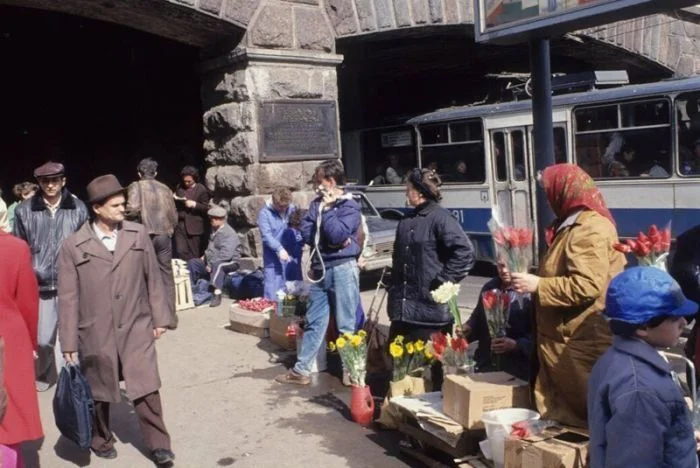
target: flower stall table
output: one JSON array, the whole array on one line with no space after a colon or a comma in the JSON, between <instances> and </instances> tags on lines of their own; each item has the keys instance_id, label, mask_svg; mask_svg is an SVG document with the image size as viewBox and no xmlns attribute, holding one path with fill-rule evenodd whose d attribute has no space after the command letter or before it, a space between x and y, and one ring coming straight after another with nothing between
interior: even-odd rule
<instances>
[{"instance_id":1,"label":"flower stall table","mask_svg":"<svg viewBox=\"0 0 700 468\"><path fill-rule=\"evenodd\" d=\"M441 392L431 392L415 397L397 397L392 399L390 404L395 406L402 416L401 420L398 425L398 430L407 437L417 442L417 446L423 450L407 447L401 447L401 451L429 466L449 466L440 462L438 458L447 461L452 465L467 467L474 466L490 466L488 462L480 460L478 443L486 438L484 430L469 431L443 413ZM429 454L439 452L438 457L433 457Z\"/></svg>"}]
</instances>

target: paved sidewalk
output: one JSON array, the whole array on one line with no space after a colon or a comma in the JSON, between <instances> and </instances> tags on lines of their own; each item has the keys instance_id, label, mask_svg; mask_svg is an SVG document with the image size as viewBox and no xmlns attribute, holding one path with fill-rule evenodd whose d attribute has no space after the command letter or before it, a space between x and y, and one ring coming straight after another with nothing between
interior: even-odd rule
<instances>
[{"instance_id":1,"label":"paved sidewalk","mask_svg":"<svg viewBox=\"0 0 700 468\"><path fill-rule=\"evenodd\" d=\"M273 381L274 376L285 370L278 362L278 349L268 341L233 332L225 328L228 323L228 300L219 308L204 307L181 312L179 330L167 333L158 344L160 370L163 383L162 393L166 423L171 434L178 467L199 468L229 466L242 467L367 467L371 466L400 467L408 465L394 456L398 453L397 433L366 430L349 420L346 407L350 392L336 379L325 373L318 375L312 387L304 388L283 385ZM101 460L80 450L60 436L53 422L52 403L54 388L39 395L45 438L41 444L31 444L24 448L28 458L27 468L53 468L78 466L139 468L154 466L146 457L133 409L126 402L113 406L111 418L119 455L116 460Z\"/></svg>"},{"instance_id":2,"label":"paved sidewalk","mask_svg":"<svg viewBox=\"0 0 700 468\"><path fill-rule=\"evenodd\" d=\"M326 372L316 376L314 384L307 388L284 386L273 381L274 376L286 369L278 361L293 359L293 355L282 352L268 341L227 330L229 300L217 308L202 307L181 312L178 330L167 333L158 343L159 367L163 383L162 394L166 423L171 434L177 467L200 468L229 466L242 467L400 467L409 465L397 457L399 435L395 432L378 432L360 427L349 420L347 405L351 393ZM28 444L25 448L28 468L55 468L81 466L120 468L137 468L154 466L147 458L133 410L126 401L112 407L111 421L117 441L118 459L102 460L81 451L59 435L53 421L52 402L55 387L39 395L45 438L40 444ZM463 289L464 300L468 302L485 278L469 277ZM363 304L368 307L374 292L366 289L362 294ZM385 311L380 314L381 322L388 325L388 317Z\"/></svg>"}]
</instances>

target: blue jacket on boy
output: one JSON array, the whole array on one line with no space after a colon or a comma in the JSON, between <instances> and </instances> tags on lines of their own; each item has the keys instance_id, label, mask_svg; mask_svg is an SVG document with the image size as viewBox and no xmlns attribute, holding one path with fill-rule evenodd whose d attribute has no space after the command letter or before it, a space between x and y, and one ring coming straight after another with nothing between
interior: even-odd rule
<instances>
[{"instance_id":1,"label":"blue jacket on boy","mask_svg":"<svg viewBox=\"0 0 700 468\"><path fill-rule=\"evenodd\" d=\"M588 419L590 435L589 452L591 468L697 468L698 462L691 413L684 399L680 384L669 363L655 346L670 347L680 335L680 319L694 315L698 308L697 304L685 298L678 283L665 272L653 267L634 267L626 270L613 278L607 290L605 315L609 320L614 336L612 345L593 367L588 384ZM671 319L671 326L659 327Z\"/></svg>"},{"instance_id":2,"label":"blue jacket on boy","mask_svg":"<svg viewBox=\"0 0 700 468\"><path fill-rule=\"evenodd\" d=\"M591 468L642 467L657 468L665 467L682 468L695 468L698 462L690 412L684 398L679 384L674 381L670 365L657 350L642 340L625 338L615 335L613 345L595 364L588 385L588 417L590 436L589 452Z\"/></svg>"}]
</instances>

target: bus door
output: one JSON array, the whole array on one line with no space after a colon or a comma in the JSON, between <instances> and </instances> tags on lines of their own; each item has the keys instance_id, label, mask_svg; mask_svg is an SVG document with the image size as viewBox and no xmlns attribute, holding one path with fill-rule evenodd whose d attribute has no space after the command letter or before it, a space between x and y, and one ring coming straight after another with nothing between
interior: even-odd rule
<instances>
[{"instance_id":1,"label":"bus door","mask_svg":"<svg viewBox=\"0 0 700 468\"><path fill-rule=\"evenodd\" d=\"M534 214L531 201L530 171L528 152L530 146L528 142L528 133L525 126L491 130L491 156L494 186L497 203L502 222L512 226L523 227L529 226L535 228Z\"/></svg>"}]
</instances>

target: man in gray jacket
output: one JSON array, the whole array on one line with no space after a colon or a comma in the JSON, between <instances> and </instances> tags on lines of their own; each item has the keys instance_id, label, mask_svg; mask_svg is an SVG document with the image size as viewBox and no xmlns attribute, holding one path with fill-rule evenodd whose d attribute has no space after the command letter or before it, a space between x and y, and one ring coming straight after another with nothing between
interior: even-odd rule
<instances>
[{"instance_id":1,"label":"man in gray jacket","mask_svg":"<svg viewBox=\"0 0 700 468\"><path fill-rule=\"evenodd\" d=\"M239 269L238 261L240 257L240 242L237 234L231 226L226 222L226 209L214 205L208 212L212 230L207 248L204 255L200 258L188 260L188 267L193 285L201 278L210 280L212 284L214 295L209 307L216 307L220 305L222 300L221 294L226 274Z\"/></svg>"}]
</instances>

